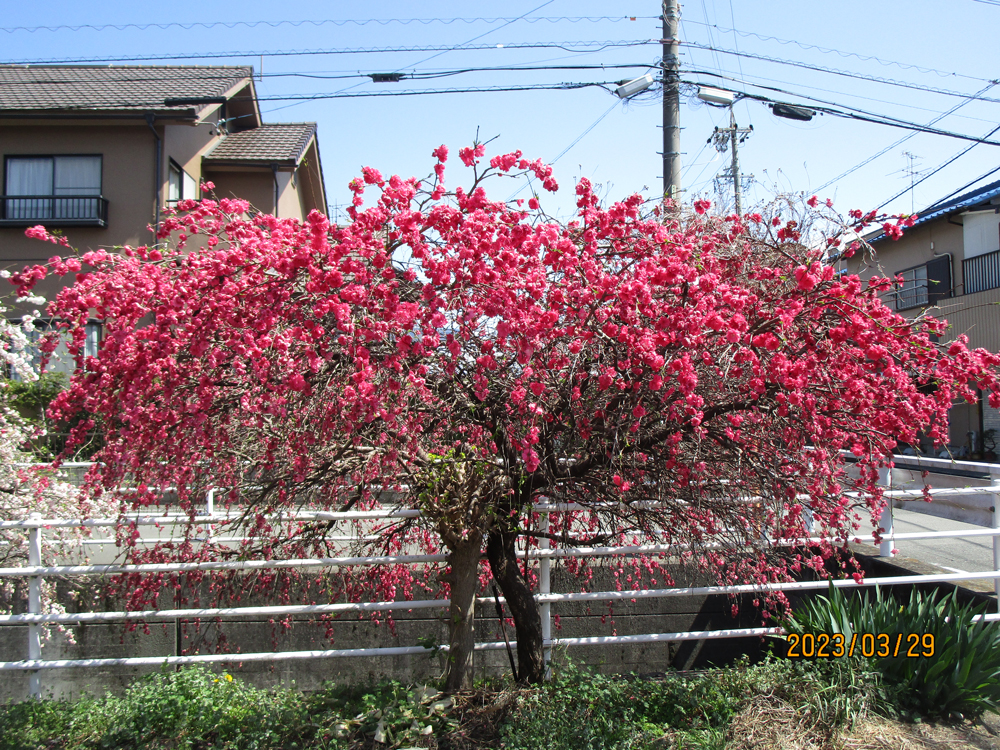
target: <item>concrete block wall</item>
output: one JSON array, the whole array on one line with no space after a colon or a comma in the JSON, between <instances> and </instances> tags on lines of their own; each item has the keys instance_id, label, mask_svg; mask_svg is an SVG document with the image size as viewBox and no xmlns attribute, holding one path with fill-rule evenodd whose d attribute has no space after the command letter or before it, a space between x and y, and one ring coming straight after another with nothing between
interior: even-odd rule
<instances>
[{"instance_id":1,"label":"concrete block wall","mask_svg":"<svg viewBox=\"0 0 1000 750\"><path fill-rule=\"evenodd\" d=\"M441 610L396 611L391 624L355 615L319 624L296 618L287 626L260 619L232 619L196 629L193 625L153 622L128 633L120 623L91 624L74 627L75 644L57 634L42 647L44 659L114 658L130 656L171 656L181 647L188 653L216 653L221 633L227 652L258 652L413 646L429 636L439 643L447 643L447 628ZM758 611L748 602L742 602L736 617L732 615L733 600L726 596L691 596L606 603L602 601L553 604L552 615L559 615L559 627L553 626L553 638L674 632L760 626ZM354 658L326 658L288 661L240 663L238 653L233 653L233 661L210 666L264 687L282 683L311 691L326 681L369 683L385 677L414 683L440 677L445 667L445 654ZM571 662L606 673L649 673L727 663L743 653L760 651L760 638L669 643L624 644L556 649L554 660L559 663ZM163 667L112 667L95 669L41 670L43 692L59 697L120 692L139 674L159 671ZM11 661L26 658L27 626L0 626L0 660ZM505 650L476 653L474 668L477 677L505 675L511 670ZM493 603L477 608L476 641L503 641ZM24 672L5 672L0 683L0 702L24 699L28 694L28 675ZM579 591L579 580L553 565L552 591ZM613 575L604 567L596 569L591 590L613 590ZM709 582L702 576L684 579L684 584ZM513 629L508 626L508 638L514 639ZM328 626L333 640L325 637Z\"/></svg>"}]
</instances>

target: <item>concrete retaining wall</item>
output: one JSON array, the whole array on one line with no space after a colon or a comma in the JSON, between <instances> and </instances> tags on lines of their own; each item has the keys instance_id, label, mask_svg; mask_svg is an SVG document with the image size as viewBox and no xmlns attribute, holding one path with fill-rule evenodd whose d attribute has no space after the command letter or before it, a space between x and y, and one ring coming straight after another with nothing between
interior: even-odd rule
<instances>
[{"instance_id":1,"label":"concrete retaining wall","mask_svg":"<svg viewBox=\"0 0 1000 750\"><path fill-rule=\"evenodd\" d=\"M260 620L234 619L199 629L182 623L149 623L147 631L126 632L121 623L80 625L74 629L76 644L57 634L41 649L44 659L105 658L176 655L178 644L188 653L215 653L221 632L229 651L256 652L412 646L429 637L443 644L448 638L442 610L397 611L392 623L345 617L329 623L333 640L326 638L326 626L296 619L287 627ZM552 605L553 615L559 615L559 627L553 626L553 638L674 632L760 626L760 616L750 602L742 602L736 618L732 614L733 600L723 595L614 602L575 602ZM268 663L256 662L240 664L235 653L231 663L213 665L258 685L291 684L306 690L317 688L324 681L363 683L386 677L409 682L435 678L444 672L444 654L363 658L329 658ZM758 638L670 643L575 647L555 656L608 673L646 673L727 663L742 653L758 651L762 643ZM115 667L94 669L41 670L43 691L57 697L120 691L141 673L160 670L156 667ZM27 626L0 626L0 661L26 659ZM510 673L506 651L477 652L474 671L480 677ZM22 700L28 695L28 673L12 671L0 678L0 701ZM492 602L477 611L476 641L503 641ZM554 566L552 588L555 592L579 590L579 580ZM604 567L596 570L591 590L613 588L611 573ZM701 577L684 579L684 585L709 583ZM515 638L512 629L508 626L508 637Z\"/></svg>"}]
</instances>

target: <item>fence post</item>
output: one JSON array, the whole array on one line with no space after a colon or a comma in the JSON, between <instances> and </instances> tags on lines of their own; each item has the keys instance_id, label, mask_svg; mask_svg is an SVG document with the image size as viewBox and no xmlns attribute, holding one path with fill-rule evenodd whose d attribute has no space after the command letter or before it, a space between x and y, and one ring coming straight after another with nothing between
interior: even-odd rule
<instances>
[{"instance_id":1,"label":"fence post","mask_svg":"<svg viewBox=\"0 0 1000 750\"><path fill-rule=\"evenodd\" d=\"M1000 484L998 484L998 478L994 477L993 482L992 504L993 516L993 526L995 532L1000 533ZM995 534L992 538L994 571L1000 574L1000 537ZM998 602L998 612L1000 612L1000 577L994 579L994 587Z\"/></svg>"},{"instance_id":2,"label":"fence post","mask_svg":"<svg viewBox=\"0 0 1000 750\"><path fill-rule=\"evenodd\" d=\"M543 658L545 666L545 679L549 680L551 676L551 603L542 603L541 608L541 619L543 646ZM539 589L541 594L551 593L550 568L551 562L548 556L540 558ZM545 519L541 527L542 531L547 534L551 532L550 519L550 513L546 510L541 512ZM548 550L551 546L549 537L545 536L539 539L539 551Z\"/></svg>"},{"instance_id":3,"label":"fence post","mask_svg":"<svg viewBox=\"0 0 1000 750\"><path fill-rule=\"evenodd\" d=\"M42 531L41 527L37 522L41 520L41 513L30 513L28 522L35 522L28 529L28 565L34 567L41 566L41 551ZM37 575L29 576L28 605L28 614L41 614L41 587L42 577ZM28 660L39 660L41 656L41 624L31 622L28 626ZM40 671L32 669L29 673L29 694L34 699L41 699Z\"/></svg>"},{"instance_id":4,"label":"fence post","mask_svg":"<svg viewBox=\"0 0 1000 750\"><path fill-rule=\"evenodd\" d=\"M882 535L883 538L880 544L879 551L879 556L884 558L888 557L892 557L892 551L894 547L894 541L890 538L893 534L893 528L892 499L887 497L887 503L880 516L879 525L883 530ZM888 489L892 487L891 470L889 467L879 468L879 476L878 483Z\"/></svg>"},{"instance_id":5,"label":"fence post","mask_svg":"<svg viewBox=\"0 0 1000 750\"><path fill-rule=\"evenodd\" d=\"M206 496L205 503L205 514L210 518L214 516L214 500L215 488L210 488ZM206 543L211 544L213 540L214 530L213 524L209 521L206 525Z\"/></svg>"}]
</instances>

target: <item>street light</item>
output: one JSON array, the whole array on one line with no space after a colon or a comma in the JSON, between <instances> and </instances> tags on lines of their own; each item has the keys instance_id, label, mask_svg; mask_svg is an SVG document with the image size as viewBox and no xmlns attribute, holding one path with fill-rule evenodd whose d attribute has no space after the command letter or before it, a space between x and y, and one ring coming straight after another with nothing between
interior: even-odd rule
<instances>
[{"instance_id":1,"label":"street light","mask_svg":"<svg viewBox=\"0 0 1000 750\"><path fill-rule=\"evenodd\" d=\"M799 121L810 121L816 113L814 110L799 106L795 106L778 102L771 104L772 113L776 116Z\"/></svg>"},{"instance_id":2,"label":"street light","mask_svg":"<svg viewBox=\"0 0 1000 750\"><path fill-rule=\"evenodd\" d=\"M737 97L737 92L705 86L698 86L698 98L712 105L727 107L730 115L730 126L726 128L716 127L713 136L709 138L708 143L715 142L716 149L721 153L731 146L732 163L723 177L732 180L734 196L735 210L737 215L741 215L741 196L742 178L740 172L738 157L738 144L744 141L753 130L752 125L747 128L740 128L736 123L733 105Z\"/></svg>"},{"instance_id":3,"label":"street light","mask_svg":"<svg viewBox=\"0 0 1000 750\"><path fill-rule=\"evenodd\" d=\"M615 93L620 99L625 99L643 91L653 85L654 79L651 74L646 74L630 81L624 82L615 89Z\"/></svg>"},{"instance_id":4,"label":"street light","mask_svg":"<svg viewBox=\"0 0 1000 750\"><path fill-rule=\"evenodd\" d=\"M723 106L729 106L733 104L735 97L734 92L710 87L701 86L698 90L698 98L708 103Z\"/></svg>"}]
</instances>

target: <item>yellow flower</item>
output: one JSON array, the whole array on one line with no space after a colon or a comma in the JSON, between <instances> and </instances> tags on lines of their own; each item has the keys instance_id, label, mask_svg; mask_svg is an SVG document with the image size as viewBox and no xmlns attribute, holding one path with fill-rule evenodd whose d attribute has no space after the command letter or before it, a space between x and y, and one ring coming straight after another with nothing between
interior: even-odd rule
<instances>
[{"instance_id":1,"label":"yellow flower","mask_svg":"<svg viewBox=\"0 0 1000 750\"><path fill-rule=\"evenodd\" d=\"M226 673L225 675L224 673L224 679L229 682L233 682L233 678L230 674Z\"/></svg>"}]
</instances>

